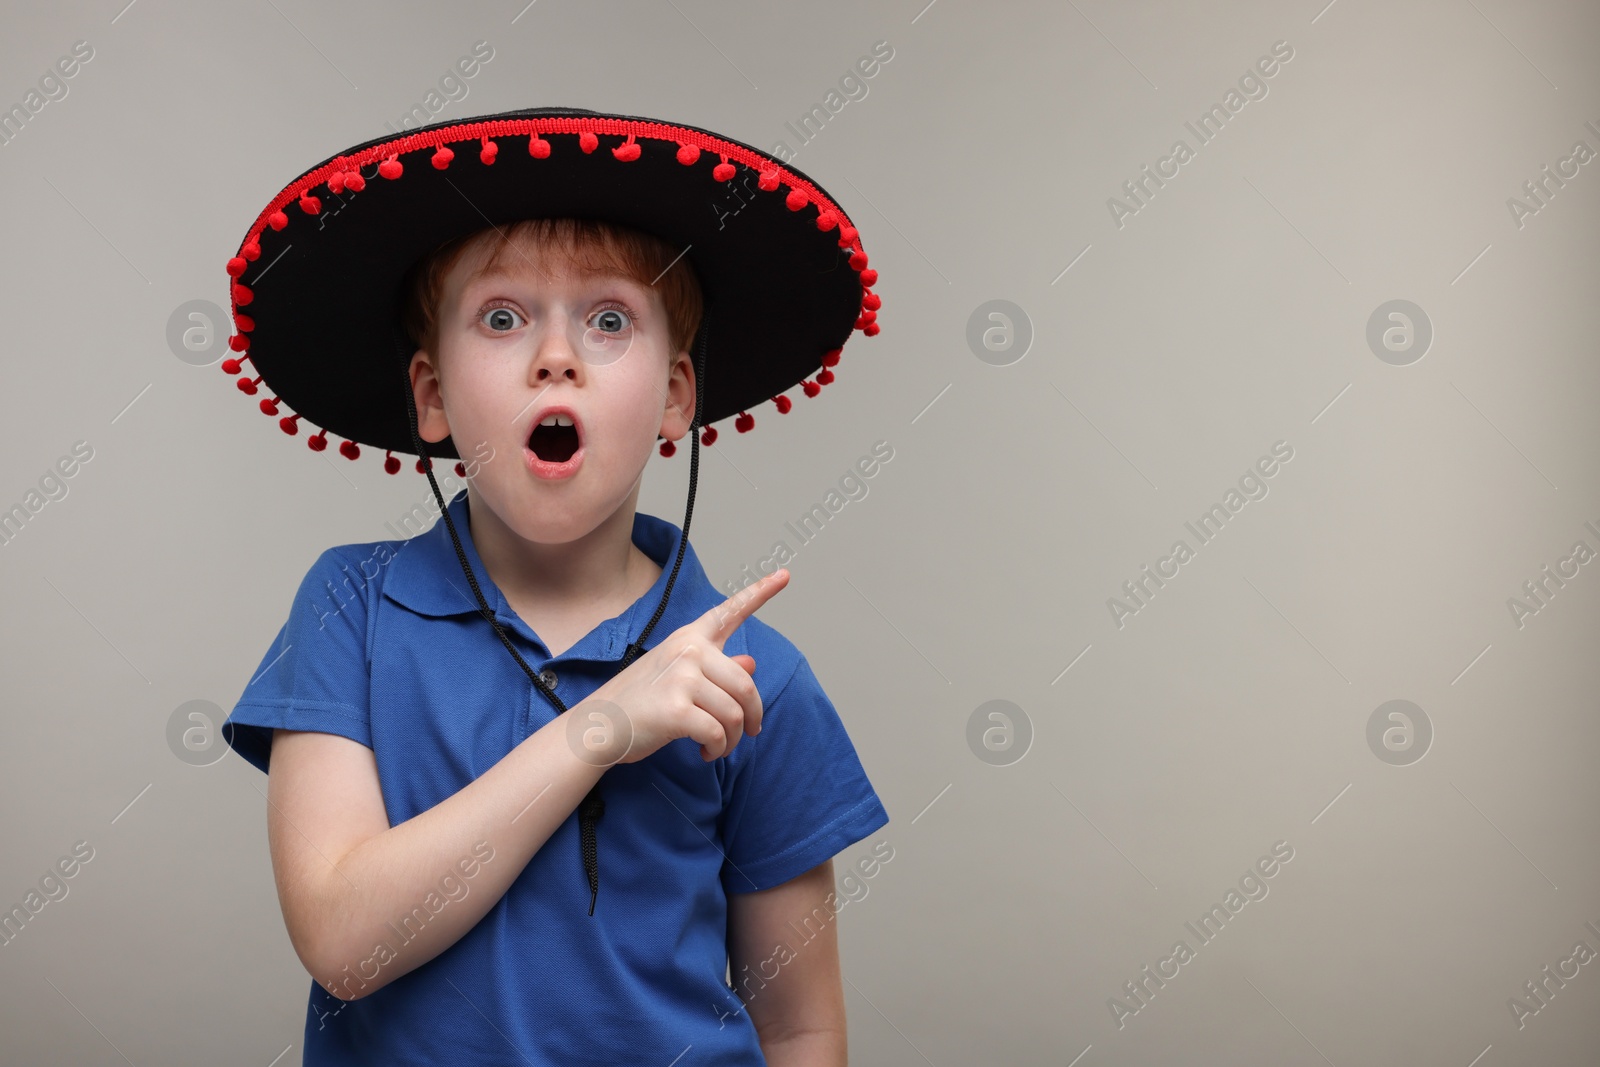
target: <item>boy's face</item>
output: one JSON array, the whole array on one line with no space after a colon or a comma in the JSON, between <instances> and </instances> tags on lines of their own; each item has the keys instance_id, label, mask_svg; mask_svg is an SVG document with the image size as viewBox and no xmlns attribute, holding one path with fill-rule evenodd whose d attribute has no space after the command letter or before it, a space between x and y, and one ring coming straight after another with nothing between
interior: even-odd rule
<instances>
[{"instance_id":1,"label":"boy's face","mask_svg":"<svg viewBox=\"0 0 1600 1067\"><path fill-rule=\"evenodd\" d=\"M672 352L665 310L657 290L618 274L582 275L556 256L525 243L507 250L496 273L469 279L470 270L488 255L482 250L462 256L445 278L438 311L438 353L418 350L410 364L421 438L432 443L451 435L464 462L475 463L473 487L505 524L525 538L542 543L564 543L584 536L633 498L658 433L675 441L686 435L694 412L693 367L687 352ZM573 426L534 431L556 407Z\"/></svg>"}]
</instances>

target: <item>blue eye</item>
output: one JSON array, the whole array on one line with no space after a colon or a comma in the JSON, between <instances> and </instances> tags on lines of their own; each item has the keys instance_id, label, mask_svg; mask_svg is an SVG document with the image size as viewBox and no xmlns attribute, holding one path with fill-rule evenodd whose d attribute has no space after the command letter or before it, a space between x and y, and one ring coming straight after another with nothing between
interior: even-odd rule
<instances>
[{"instance_id":1,"label":"blue eye","mask_svg":"<svg viewBox=\"0 0 1600 1067\"><path fill-rule=\"evenodd\" d=\"M515 328L520 321L520 316L509 308L501 307L495 307L486 311L480 320L492 330L500 332Z\"/></svg>"},{"instance_id":2,"label":"blue eye","mask_svg":"<svg viewBox=\"0 0 1600 1067\"><path fill-rule=\"evenodd\" d=\"M595 328L607 333L619 333L632 325L632 319L628 312L618 307L609 307L600 310L591 317L591 322Z\"/></svg>"}]
</instances>

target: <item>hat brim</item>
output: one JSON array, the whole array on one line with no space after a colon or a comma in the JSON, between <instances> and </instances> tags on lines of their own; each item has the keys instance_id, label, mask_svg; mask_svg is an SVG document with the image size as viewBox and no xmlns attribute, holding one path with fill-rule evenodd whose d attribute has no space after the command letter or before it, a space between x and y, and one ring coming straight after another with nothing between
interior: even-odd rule
<instances>
[{"instance_id":1,"label":"hat brim","mask_svg":"<svg viewBox=\"0 0 1600 1067\"><path fill-rule=\"evenodd\" d=\"M602 219L653 234L679 250L695 271L706 299L706 364L698 425L707 425L778 396L836 357L854 328L877 330L862 323L866 259L854 227L832 198L802 172L748 145L679 123L544 107L439 124L357 145L305 172L280 193L252 226L231 266L235 315L248 324L246 351L255 374L282 404L325 433L398 453L414 453L397 341L406 272L439 243L534 216ZM449 438L427 447L433 457L461 458ZM535 139L549 144L543 159L529 153ZM454 153L446 167L436 166L443 145ZM489 163L480 156L489 141L497 147ZM358 173L359 192L344 183Z\"/></svg>"}]
</instances>

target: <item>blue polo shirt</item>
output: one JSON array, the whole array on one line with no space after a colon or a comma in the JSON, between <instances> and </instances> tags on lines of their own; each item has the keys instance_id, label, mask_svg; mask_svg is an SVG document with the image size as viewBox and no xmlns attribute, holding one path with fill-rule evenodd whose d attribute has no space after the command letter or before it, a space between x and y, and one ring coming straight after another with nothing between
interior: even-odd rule
<instances>
[{"instance_id":1,"label":"blue polo shirt","mask_svg":"<svg viewBox=\"0 0 1600 1067\"><path fill-rule=\"evenodd\" d=\"M753 1025L727 980L727 895L770 889L810 869L889 822L837 713L801 652L772 627L751 616L724 642L726 655L751 654L764 711L762 732L744 736L729 756L705 763L692 738L678 738L641 761L609 767L599 782L607 807L597 826L599 894L591 917L575 810L533 857L490 911L460 940L425 964L358 1000L343 1001L312 981L304 1041L306 1066L341 1065L748 1065L765 1063ZM346 736L373 749L390 825L411 819L463 789L556 715L480 615L442 520L414 538L334 546L321 554L301 583L286 621L222 728L224 740L255 767L267 771L273 727ZM668 521L636 512L631 538L663 571L650 591L557 657L509 606L484 567L470 535L465 489L447 506L485 598L522 656L571 708L616 674L628 643L637 639L661 598L683 531ZM691 546L687 549L666 610L646 641L649 648L727 598L711 585ZM398 949L405 933L471 891L477 864L498 859L470 854L410 916L395 916L388 949ZM377 976L386 957L376 952L344 981Z\"/></svg>"}]
</instances>

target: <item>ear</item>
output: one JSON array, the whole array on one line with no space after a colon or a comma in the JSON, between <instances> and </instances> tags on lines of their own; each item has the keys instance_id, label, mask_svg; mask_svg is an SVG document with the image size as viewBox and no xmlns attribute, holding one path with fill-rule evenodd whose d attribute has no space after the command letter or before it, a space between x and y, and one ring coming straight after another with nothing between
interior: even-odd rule
<instances>
[{"instance_id":1,"label":"ear","mask_svg":"<svg viewBox=\"0 0 1600 1067\"><path fill-rule=\"evenodd\" d=\"M684 350L676 355L670 370L666 388L665 406L659 433L668 440L677 441L687 435L695 414L695 380L693 363L688 351Z\"/></svg>"},{"instance_id":2,"label":"ear","mask_svg":"<svg viewBox=\"0 0 1600 1067\"><path fill-rule=\"evenodd\" d=\"M426 350L418 349L414 355L408 368L417 409L418 431L420 437L427 443L436 443L448 436L450 432L444 409L442 397L442 386L432 357Z\"/></svg>"}]
</instances>

